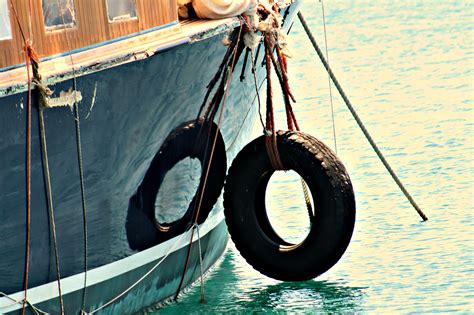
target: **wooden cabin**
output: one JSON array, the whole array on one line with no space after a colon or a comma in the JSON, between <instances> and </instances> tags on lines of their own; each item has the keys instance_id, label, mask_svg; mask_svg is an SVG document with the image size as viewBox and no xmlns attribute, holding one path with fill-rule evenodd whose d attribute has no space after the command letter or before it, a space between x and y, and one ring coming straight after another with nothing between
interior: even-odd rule
<instances>
[{"instance_id":1,"label":"wooden cabin","mask_svg":"<svg viewBox=\"0 0 474 315\"><path fill-rule=\"evenodd\" d=\"M176 0L0 0L0 72L6 70L11 67L25 62L23 32L25 37L32 39L33 46L40 58L51 56L73 51L86 50L103 43L117 41L147 31L154 30L177 24L178 18Z\"/></svg>"}]
</instances>

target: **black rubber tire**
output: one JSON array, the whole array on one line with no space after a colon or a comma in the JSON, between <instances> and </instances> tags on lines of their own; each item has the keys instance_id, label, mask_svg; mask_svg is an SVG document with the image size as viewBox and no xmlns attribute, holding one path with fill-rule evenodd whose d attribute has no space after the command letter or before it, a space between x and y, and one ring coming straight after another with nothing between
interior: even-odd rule
<instances>
[{"instance_id":1,"label":"black rubber tire","mask_svg":"<svg viewBox=\"0 0 474 315\"><path fill-rule=\"evenodd\" d=\"M227 167L227 161L224 141L221 134L218 130L215 123L202 120L186 122L177 127L166 139L152 161L148 170L137 192L140 207L156 228L156 239L154 243L164 241L180 234L190 227L195 220L197 204L200 192L204 184L204 175L209 159L214 138L217 131L217 139L212 161L197 220L198 225L205 221L221 193L224 184ZM200 160L202 173L197 191L182 218L170 223L159 223L155 215L155 201L166 173L180 161L188 157Z\"/></svg>"},{"instance_id":2,"label":"black rubber tire","mask_svg":"<svg viewBox=\"0 0 474 315\"><path fill-rule=\"evenodd\" d=\"M272 278L285 281L300 281L312 279L329 270L342 256L350 242L355 222L355 200L351 181L344 166L330 149L320 141L305 133L289 131L279 131L277 135L277 145L281 160L285 168L295 171L305 180L316 202L313 202L315 215L311 228L306 238L299 244L293 245L281 239L271 226L265 207L265 191L270 178L275 171L270 162L265 147L265 137L261 136L244 147L234 160L229 170L224 190L224 207L226 222L232 239L241 254L255 269Z\"/></svg>"}]
</instances>

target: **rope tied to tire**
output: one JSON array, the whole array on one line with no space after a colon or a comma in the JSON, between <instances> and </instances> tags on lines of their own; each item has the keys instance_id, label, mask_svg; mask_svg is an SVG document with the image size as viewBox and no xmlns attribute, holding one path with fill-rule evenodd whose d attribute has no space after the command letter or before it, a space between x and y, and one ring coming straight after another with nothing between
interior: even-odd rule
<instances>
[{"instance_id":1,"label":"rope tied to tire","mask_svg":"<svg viewBox=\"0 0 474 315\"><path fill-rule=\"evenodd\" d=\"M271 66L273 65L280 84L285 106L288 130L294 130L301 131L293 110L291 102L297 102L290 88L288 74L288 67L287 58L291 56L287 48L286 34L281 30L281 17L273 11L277 6L271 8L261 4L260 9L261 14L268 16L264 23L258 23L264 26L259 28L264 34L265 58L267 81L267 117L265 131L265 142L267 153L275 170L287 170L280 160L277 145L274 118L274 113L272 97ZM310 221L312 222L314 218L313 209L306 184L301 177L301 182L304 198ZM278 59L274 58L273 50L275 50Z\"/></svg>"},{"instance_id":2,"label":"rope tied to tire","mask_svg":"<svg viewBox=\"0 0 474 315\"><path fill-rule=\"evenodd\" d=\"M287 170L281 161L276 143L276 136L274 114L272 85L271 74L273 65L279 82L285 106L288 130L300 130L299 126L294 113L291 102L296 102L295 98L289 86L287 58L291 56L287 47L286 35L282 30L282 18L276 5L271 6L260 3L257 10L258 14L261 19L258 23L257 29L262 32L265 52L265 60L267 84L267 102L266 123L264 133L266 137L265 143L267 152L273 167L277 170ZM276 59L273 52L275 52L277 58Z\"/></svg>"},{"instance_id":3,"label":"rope tied to tire","mask_svg":"<svg viewBox=\"0 0 474 315\"><path fill-rule=\"evenodd\" d=\"M281 27L282 19L277 6L259 4L257 11L260 20L254 28L262 33L267 86L266 112L264 134L248 144L238 153L229 170L224 190L224 211L229 232L236 247L249 264L265 275L280 280L298 281L311 279L330 269L341 257L349 244L355 221L355 204L353 188L345 168L333 152L319 140L301 131L292 106L296 101L289 84L287 58L291 56L286 46L286 39ZM310 231L304 240L298 244L293 244L281 238L274 229L268 217L265 201L265 195L268 183L274 172L279 170L292 170L300 175L307 209L310 219ZM274 69L283 98L286 116L287 131L276 131L271 75ZM319 202L312 207L310 193Z\"/></svg>"}]
</instances>

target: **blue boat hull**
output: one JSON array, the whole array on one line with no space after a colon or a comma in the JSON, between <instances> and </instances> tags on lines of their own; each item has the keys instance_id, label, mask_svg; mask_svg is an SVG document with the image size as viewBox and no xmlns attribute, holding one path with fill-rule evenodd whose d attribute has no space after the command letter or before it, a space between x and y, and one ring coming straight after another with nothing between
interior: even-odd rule
<instances>
[{"instance_id":1,"label":"blue boat hull","mask_svg":"<svg viewBox=\"0 0 474 315\"><path fill-rule=\"evenodd\" d=\"M87 212L88 248L88 268L92 269L135 254L126 237L126 222L130 199L136 192L152 160L168 134L177 126L196 117L208 84L224 56L226 48L222 43L223 34L199 42L178 46L144 60L126 64L77 78L77 87L82 99L79 105ZM23 285L26 235L25 159L26 149L26 92L1 98L0 125L2 136L0 142L0 186L2 242L0 246L0 286L2 292L9 294L20 291ZM84 272L83 221L74 116L70 106L45 109L45 126L51 175L61 273L63 278ZM31 244L29 276L29 287L35 287L55 280L56 276L43 177L37 108L33 105L32 143ZM231 87L221 127L229 163L248 138L255 115L253 80L239 81L235 74ZM71 79L51 86L54 98L71 90L73 83ZM214 261L225 248L227 236L221 231L221 237L211 244ZM174 262L182 272L184 265L180 260ZM216 212L222 207L218 202ZM242 60L236 68L242 68ZM33 104L37 104L37 99L33 97Z\"/></svg>"},{"instance_id":2,"label":"blue boat hull","mask_svg":"<svg viewBox=\"0 0 474 315\"><path fill-rule=\"evenodd\" d=\"M208 85L222 60L227 48L222 42L224 36L222 32L208 38L172 47L145 59L109 67L81 75L76 78L76 97L80 97L79 108L87 218L83 220L75 119L72 106L74 80L66 79L49 86L54 91L52 98L63 105L44 110L47 147L49 160L64 303L66 313L76 313L81 310L84 278L84 227L87 227L87 288L85 311L91 311L114 299L101 313L131 313L173 296L178 288L188 254L189 232L159 244L148 244L139 250L128 241L127 233L132 229L143 233L144 240L155 227L151 221L133 220L130 205L152 161L168 135L179 125L196 118ZM0 247L0 291L10 297L0 297L0 312L20 312L22 295L26 246L26 181L25 176L27 92L12 94L0 98L0 229L2 236ZM42 310L52 313L60 312L58 298L56 268L43 173L36 93L33 93L32 127L31 208L31 242L28 286L36 300L29 301ZM248 141L258 109L255 99L255 83L251 74L250 61L245 65L246 80L240 81L240 74L244 65L244 53L236 66L222 120L221 131L225 146L227 166ZM223 219L221 198L219 198L205 223L201 225L201 243L204 271L212 266L224 251L228 240L227 230ZM183 287L190 284L200 276L198 241L195 236ZM182 205L183 196L192 196L197 188L186 184L171 200ZM156 269L124 295L120 295L155 265ZM260 83L264 72L260 64L263 56L260 52L257 75ZM177 249L171 247L181 242Z\"/></svg>"}]
</instances>

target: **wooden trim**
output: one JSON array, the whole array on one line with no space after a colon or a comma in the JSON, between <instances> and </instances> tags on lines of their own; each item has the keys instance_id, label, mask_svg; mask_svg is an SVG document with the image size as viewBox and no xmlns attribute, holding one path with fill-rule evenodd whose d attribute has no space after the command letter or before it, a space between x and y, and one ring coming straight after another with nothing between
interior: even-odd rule
<instances>
[{"instance_id":1,"label":"wooden trim","mask_svg":"<svg viewBox=\"0 0 474 315\"><path fill-rule=\"evenodd\" d=\"M42 0L32 0L32 10L33 46L40 57L44 57L66 52L72 50L128 35L140 31L167 24L178 20L176 6L176 0L137 0L137 19L109 22L106 9L106 0L74 0L76 16L76 23L74 27L47 31L45 30L42 7ZM24 62L24 43L16 20L11 7L13 3L18 14L20 23L28 38L28 1L22 0L8 0L10 12L10 21L12 28L12 40L0 40L0 69Z\"/></svg>"},{"instance_id":2,"label":"wooden trim","mask_svg":"<svg viewBox=\"0 0 474 315\"><path fill-rule=\"evenodd\" d=\"M40 63L40 71L43 79L43 83L49 85L72 78L73 74L78 77L122 64L148 58L160 50L187 43L202 40L225 33L239 26L239 20L234 18L215 20L200 20L188 21L182 24L177 24L144 34L133 36L129 38L65 56L60 56ZM27 87L26 71L24 66L0 73L0 97L25 91ZM74 63L75 73L73 69L71 59Z\"/></svg>"}]
</instances>

